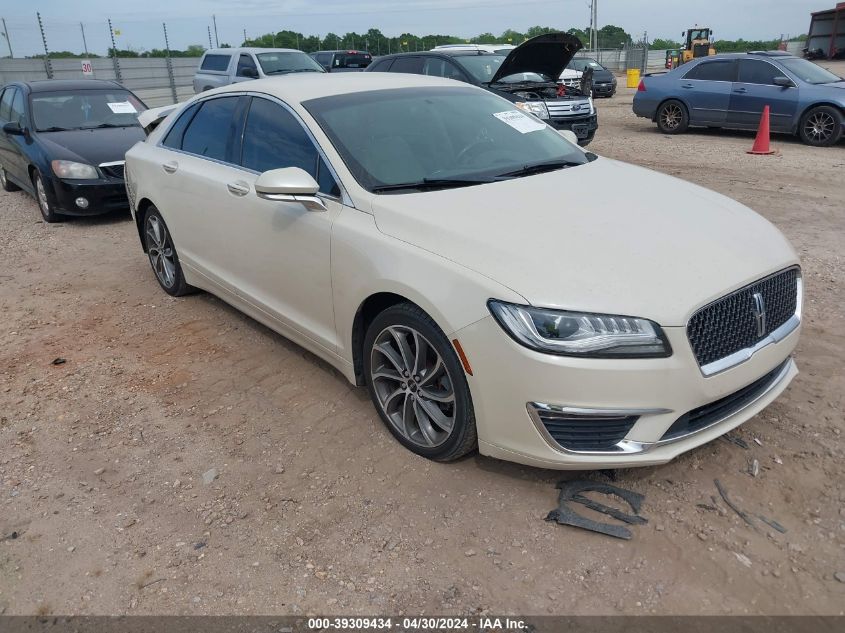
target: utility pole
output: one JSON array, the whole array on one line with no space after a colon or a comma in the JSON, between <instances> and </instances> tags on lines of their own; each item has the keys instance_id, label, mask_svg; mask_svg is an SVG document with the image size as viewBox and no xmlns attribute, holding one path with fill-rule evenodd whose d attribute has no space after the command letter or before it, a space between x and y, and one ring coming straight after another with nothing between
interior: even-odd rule
<instances>
[{"instance_id":1,"label":"utility pole","mask_svg":"<svg viewBox=\"0 0 845 633\"><path fill-rule=\"evenodd\" d=\"M166 27L166 23L162 22L165 43L166 59L166 65L168 73L172 96L175 104L178 102L178 98L175 81L172 62L170 54L169 43Z\"/></svg>"},{"instance_id":2,"label":"utility pole","mask_svg":"<svg viewBox=\"0 0 845 633\"><path fill-rule=\"evenodd\" d=\"M243 31L244 45L245 47L247 44L247 38L246 29L244 27Z\"/></svg>"},{"instance_id":3,"label":"utility pole","mask_svg":"<svg viewBox=\"0 0 845 633\"><path fill-rule=\"evenodd\" d=\"M45 52L45 69L49 80L53 78L53 73L51 63L49 57L49 52L47 44L45 32L43 27L43 23L39 12L37 12L37 18L44 48Z\"/></svg>"},{"instance_id":4,"label":"utility pole","mask_svg":"<svg viewBox=\"0 0 845 633\"><path fill-rule=\"evenodd\" d=\"M216 14L211 17L213 18L213 22L216 47L219 48L219 42L217 29L216 20Z\"/></svg>"},{"instance_id":5,"label":"utility pole","mask_svg":"<svg viewBox=\"0 0 845 633\"><path fill-rule=\"evenodd\" d=\"M215 48L213 46L213 44L211 34L211 27L209 26L207 26L208 33L209 49Z\"/></svg>"},{"instance_id":6,"label":"utility pole","mask_svg":"<svg viewBox=\"0 0 845 633\"><path fill-rule=\"evenodd\" d=\"M2 21L5 37L9 50L10 58L13 58L13 54L10 40L6 24L5 18L3 18Z\"/></svg>"},{"instance_id":7,"label":"utility pole","mask_svg":"<svg viewBox=\"0 0 845 633\"><path fill-rule=\"evenodd\" d=\"M122 82L122 77L118 59L116 45L114 37L114 32L111 20L109 17L108 23L110 34L111 41L112 45L112 56L115 75L118 82Z\"/></svg>"},{"instance_id":8,"label":"utility pole","mask_svg":"<svg viewBox=\"0 0 845 633\"><path fill-rule=\"evenodd\" d=\"M80 26L83 42L84 50L87 57L89 53L87 47L87 43L84 28L84 26L82 22L80 22Z\"/></svg>"},{"instance_id":9,"label":"utility pole","mask_svg":"<svg viewBox=\"0 0 845 633\"><path fill-rule=\"evenodd\" d=\"M599 45L598 38L598 19L597 4L598 0L592 0L592 15L591 20L593 28L593 36L592 36L594 51L594 56L598 54Z\"/></svg>"}]
</instances>

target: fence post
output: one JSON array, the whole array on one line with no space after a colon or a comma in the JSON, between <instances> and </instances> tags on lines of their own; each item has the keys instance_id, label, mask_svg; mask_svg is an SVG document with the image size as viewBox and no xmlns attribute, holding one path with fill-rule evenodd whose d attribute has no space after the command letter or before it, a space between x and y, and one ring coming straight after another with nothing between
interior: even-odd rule
<instances>
[{"instance_id":1,"label":"fence post","mask_svg":"<svg viewBox=\"0 0 845 633\"><path fill-rule=\"evenodd\" d=\"M37 18L44 48L45 54L45 68L48 79L53 79L53 73L51 63L49 56L49 52L45 33L42 20L39 12L37 12Z\"/></svg>"},{"instance_id":2,"label":"fence post","mask_svg":"<svg viewBox=\"0 0 845 633\"><path fill-rule=\"evenodd\" d=\"M118 59L116 45L114 37L114 31L112 25L111 19L109 17L108 22L112 46L112 56L114 68L115 75L118 82L122 82L122 76Z\"/></svg>"},{"instance_id":3,"label":"fence post","mask_svg":"<svg viewBox=\"0 0 845 633\"><path fill-rule=\"evenodd\" d=\"M166 65L170 83L171 90L174 102L177 103L178 99L172 63L169 47L169 44L166 27L166 23L162 23L166 48Z\"/></svg>"}]
</instances>

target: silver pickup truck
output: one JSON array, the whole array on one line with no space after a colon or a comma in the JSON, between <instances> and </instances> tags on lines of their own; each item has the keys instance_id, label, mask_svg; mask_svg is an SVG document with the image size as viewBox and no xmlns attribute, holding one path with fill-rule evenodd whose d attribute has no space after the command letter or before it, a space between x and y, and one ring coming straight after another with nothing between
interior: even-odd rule
<instances>
[{"instance_id":1,"label":"silver pickup truck","mask_svg":"<svg viewBox=\"0 0 845 633\"><path fill-rule=\"evenodd\" d=\"M242 81L292 73L311 72L325 72L324 68L307 54L301 51L293 49L249 48L221 48L205 51L193 80L194 93L198 93Z\"/></svg>"}]
</instances>

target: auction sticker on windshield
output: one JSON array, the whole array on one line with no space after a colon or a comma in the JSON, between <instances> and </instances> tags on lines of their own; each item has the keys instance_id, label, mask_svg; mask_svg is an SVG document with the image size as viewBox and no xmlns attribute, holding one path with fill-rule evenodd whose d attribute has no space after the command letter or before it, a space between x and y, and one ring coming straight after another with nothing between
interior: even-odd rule
<instances>
[{"instance_id":1,"label":"auction sticker on windshield","mask_svg":"<svg viewBox=\"0 0 845 633\"><path fill-rule=\"evenodd\" d=\"M114 114L133 114L138 113L136 109L128 100L123 102L111 102L107 103L108 106Z\"/></svg>"},{"instance_id":2,"label":"auction sticker on windshield","mask_svg":"<svg viewBox=\"0 0 845 633\"><path fill-rule=\"evenodd\" d=\"M498 113L493 113L493 116L523 134L544 129L547 125L517 110L512 110Z\"/></svg>"}]
</instances>

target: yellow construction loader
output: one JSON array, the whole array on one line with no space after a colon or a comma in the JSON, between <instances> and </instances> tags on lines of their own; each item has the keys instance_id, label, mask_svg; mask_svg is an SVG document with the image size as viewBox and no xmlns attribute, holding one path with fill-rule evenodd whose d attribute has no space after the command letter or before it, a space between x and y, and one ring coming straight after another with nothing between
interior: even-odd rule
<instances>
[{"instance_id":1,"label":"yellow construction loader","mask_svg":"<svg viewBox=\"0 0 845 633\"><path fill-rule=\"evenodd\" d=\"M715 55L717 51L713 48L712 41L712 37L713 33L711 28L696 26L681 34L685 39L685 44L679 55L679 64L685 63L697 58Z\"/></svg>"}]
</instances>

